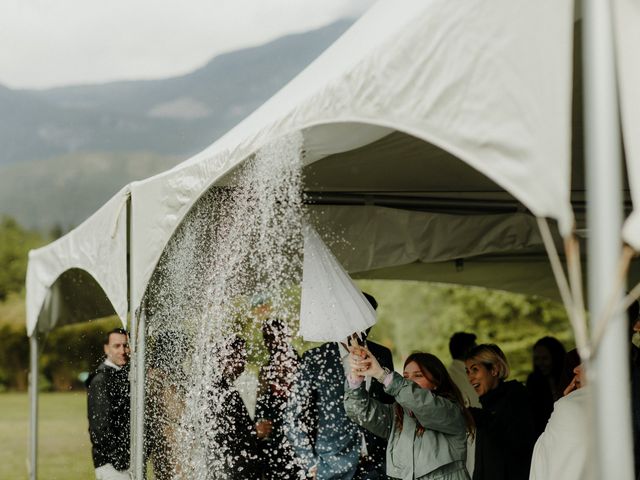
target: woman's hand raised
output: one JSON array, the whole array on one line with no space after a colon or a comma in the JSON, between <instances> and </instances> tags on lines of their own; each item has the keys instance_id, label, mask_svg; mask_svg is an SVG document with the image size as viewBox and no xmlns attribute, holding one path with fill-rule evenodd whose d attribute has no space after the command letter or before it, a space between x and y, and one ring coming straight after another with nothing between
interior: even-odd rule
<instances>
[{"instance_id":1,"label":"woman's hand raised","mask_svg":"<svg viewBox=\"0 0 640 480\"><path fill-rule=\"evenodd\" d=\"M369 365L369 361L366 357L366 351L363 347L357 346L349 346L349 364L351 371L351 378L354 380L363 380L365 375L365 371L367 370Z\"/></svg>"},{"instance_id":2,"label":"woman's hand raised","mask_svg":"<svg viewBox=\"0 0 640 480\"><path fill-rule=\"evenodd\" d=\"M366 344L360 337L358 333L354 333L347 338L347 342L342 344L349 352L349 365L351 370L350 377L354 380L363 380L365 376L370 376L379 379L385 373L375 356L366 348Z\"/></svg>"},{"instance_id":3,"label":"woman's hand raised","mask_svg":"<svg viewBox=\"0 0 640 480\"><path fill-rule=\"evenodd\" d=\"M372 353L365 347L357 345L355 346L350 346L349 350L350 354L349 359L352 377L357 378L363 378L366 376L370 376L378 379L384 372L378 361Z\"/></svg>"}]
</instances>

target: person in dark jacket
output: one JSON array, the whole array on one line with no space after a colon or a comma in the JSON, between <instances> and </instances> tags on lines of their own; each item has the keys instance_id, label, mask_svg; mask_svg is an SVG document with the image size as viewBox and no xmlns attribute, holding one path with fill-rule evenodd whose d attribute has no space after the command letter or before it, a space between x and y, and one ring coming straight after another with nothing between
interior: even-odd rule
<instances>
[{"instance_id":1,"label":"person in dark jacket","mask_svg":"<svg viewBox=\"0 0 640 480\"><path fill-rule=\"evenodd\" d=\"M216 352L221 368L221 375L215 379L209 394L209 409L204 418L211 429L208 436L209 444L209 478L220 480L252 480L260 478L258 459L258 439L255 426L241 397L233 384L246 368L246 342L238 336L233 336Z\"/></svg>"},{"instance_id":2,"label":"person in dark jacket","mask_svg":"<svg viewBox=\"0 0 640 480\"><path fill-rule=\"evenodd\" d=\"M298 474L294 459L294 452L284 433L284 414L299 361L298 355L291 345L291 337L287 325L279 319L268 319L263 322L262 332L265 345L269 353L269 361L261 369L259 375L259 388L256 405L256 430L259 440L260 454L264 480L286 479L298 479Z\"/></svg>"},{"instance_id":3,"label":"person in dark jacket","mask_svg":"<svg viewBox=\"0 0 640 480\"><path fill-rule=\"evenodd\" d=\"M356 480L370 480L387 478L386 473L386 455L387 441L368 430L363 428L363 433L366 446L366 454L361 459L355 477ZM366 339L372 328L369 328L365 333L366 346L384 368L393 372L394 368L391 351L386 347ZM384 404L390 405L394 403L394 397L384 391L384 386L380 382L372 381L370 376L365 382L365 388L371 398L379 401Z\"/></svg>"},{"instance_id":4,"label":"person in dark jacket","mask_svg":"<svg viewBox=\"0 0 640 480\"><path fill-rule=\"evenodd\" d=\"M114 329L107 334L104 345L105 361L87 378L89 432L92 445L92 455L97 480L129 480L130 406L129 383L127 366L129 358L128 333L123 329Z\"/></svg>"},{"instance_id":5,"label":"person in dark jacket","mask_svg":"<svg viewBox=\"0 0 640 480\"><path fill-rule=\"evenodd\" d=\"M373 435L365 435L365 430L348 418L343 406L344 386L344 377L341 373L348 371L348 350L338 343L327 343L309 350L303 355L287 408L287 417L286 434L305 473L319 480L343 480L384 478L385 470L384 464L386 444L385 440L373 439ZM383 367L393 369L390 351L385 347L369 342L369 348L373 347ZM373 389L371 394L389 403L393 403L384 394L382 386L370 382L367 386ZM366 298L375 309L378 304L370 294L364 294ZM381 442L385 442L382 448L378 446Z\"/></svg>"},{"instance_id":6,"label":"person in dark jacket","mask_svg":"<svg viewBox=\"0 0 640 480\"><path fill-rule=\"evenodd\" d=\"M465 363L470 382L478 394L482 408L471 408L476 424L476 447L473 480L528 480L532 453L535 442L534 424L526 388L517 381L505 381L509 374L509 368L505 355L496 344L482 344L473 348L466 354Z\"/></svg>"},{"instance_id":7,"label":"person in dark jacket","mask_svg":"<svg viewBox=\"0 0 640 480\"><path fill-rule=\"evenodd\" d=\"M344 384L343 367L340 350L337 343L330 342L309 350L303 355L287 407L285 432L303 471L309 476L318 480L351 480L356 472L361 452L362 441L358 425L348 419L343 407Z\"/></svg>"},{"instance_id":8,"label":"person in dark jacket","mask_svg":"<svg viewBox=\"0 0 640 480\"><path fill-rule=\"evenodd\" d=\"M554 408L554 402L563 397L562 379L564 362L566 354L566 350L560 341L553 337L545 336L537 341L534 345L532 354L533 364L533 372L528 376L526 384L530 399L534 421L536 437L543 432Z\"/></svg>"}]
</instances>

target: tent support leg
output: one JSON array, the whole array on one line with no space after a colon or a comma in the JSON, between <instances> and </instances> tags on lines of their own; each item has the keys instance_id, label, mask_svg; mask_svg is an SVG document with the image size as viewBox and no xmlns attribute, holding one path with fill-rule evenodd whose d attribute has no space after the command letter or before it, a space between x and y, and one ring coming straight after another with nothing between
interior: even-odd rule
<instances>
[{"instance_id":1,"label":"tent support leg","mask_svg":"<svg viewBox=\"0 0 640 480\"><path fill-rule=\"evenodd\" d=\"M131 197L127 204L127 236L129 260L128 266L129 308L129 327L132 352L130 367L130 424L131 428L130 447L130 472L134 480L143 480L145 476L144 441L144 435L145 413L144 409L145 401L145 361L146 339L146 324L143 307L137 314L132 308L135 288L133 258L133 233Z\"/></svg>"},{"instance_id":2,"label":"tent support leg","mask_svg":"<svg viewBox=\"0 0 640 480\"><path fill-rule=\"evenodd\" d=\"M130 371L130 471L133 480L142 480L143 478L139 473L139 466L140 460L137 456L139 436L137 428L138 422L138 409L137 411L138 399L137 397L139 380L138 375L138 361L137 332L138 326L135 313L130 312L129 323L130 342L131 348Z\"/></svg>"},{"instance_id":3,"label":"tent support leg","mask_svg":"<svg viewBox=\"0 0 640 480\"><path fill-rule=\"evenodd\" d=\"M29 337L30 349L30 363L29 386L30 408L29 462L29 480L37 480L37 459L38 437L38 377L39 373L38 366L38 348L37 331Z\"/></svg>"},{"instance_id":4,"label":"tent support leg","mask_svg":"<svg viewBox=\"0 0 640 480\"><path fill-rule=\"evenodd\" d=\"M622 197L620 132L611 9L610 2L605 0L583 0L583 32L585 155L587 198L589 305L592 321L598 318L605 309L610 290L615 283L618 259L621 247ZM601 348L589 366L589 380L594 386L595 440L598 478L633 479L633 465L629 376L628 361L629 343L626 320L622 312L612 321L602 341Z\"/></svg>"},{"instance_id":5,"label":"tent support leg","mask_svg":"<svg viewBox=\"0 0 640 480\"><path fill-rule=\"evenodd\" d=\"M133 378L135 379L132 392L132 441L132 468L133 478L137 480L142 480L144 476L144 424L145 414L144 410L145 398L145 368L146 332L145 315L142 313L138 316L136 324L135 349L134 361L132 362Z\"/></svg>"}]
</instances>

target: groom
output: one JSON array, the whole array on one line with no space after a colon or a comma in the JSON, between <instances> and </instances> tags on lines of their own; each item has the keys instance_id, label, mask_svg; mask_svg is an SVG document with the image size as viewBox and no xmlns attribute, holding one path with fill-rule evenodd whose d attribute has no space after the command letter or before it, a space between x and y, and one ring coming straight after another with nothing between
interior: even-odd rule
<instances>
[{"instance_id":1,"label":"groom","mask_svg":"<svg viewBox=\"0 0 640 480\"><path fill-rule=\"evenodd\" d=\"M306 473L319 480L380 479L385 477L386 440L377 437L361 428L347 418L343 404L345 373L345 364L348 353L339 343L327 343L308 351L303 355L298 373L287 408L288 429L287 436ZM382 366L394 370L390 349L372 342L367 342L368 349L379 359ZM368 381L367 389L371 388L371 396L391 404L394 400L385 394L381 383ZM375 310L378 304L373 296L362 292Z\"/></svg>"}]
</instances>

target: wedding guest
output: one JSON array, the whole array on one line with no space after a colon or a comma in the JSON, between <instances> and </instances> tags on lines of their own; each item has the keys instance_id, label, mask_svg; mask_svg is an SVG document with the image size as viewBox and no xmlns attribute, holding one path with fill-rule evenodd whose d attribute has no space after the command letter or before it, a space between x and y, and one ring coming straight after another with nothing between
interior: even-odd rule
<instances>
[{"instance_id":1,"label":"wedding guest","mask_svg":"<svg viewBox=\"0 0 640 480\"><path fill-rule=\"evenodd\" d=\"M505 355L496 344L481 344L467 352L465 362L470 382L478 394L482 409L472 408L477 430L473 480L526 480L529 475L531 455L535 441L535 436L532 415L526 388L516 380L507 381L510 371Z\"/></svg>"}]
</instances>

